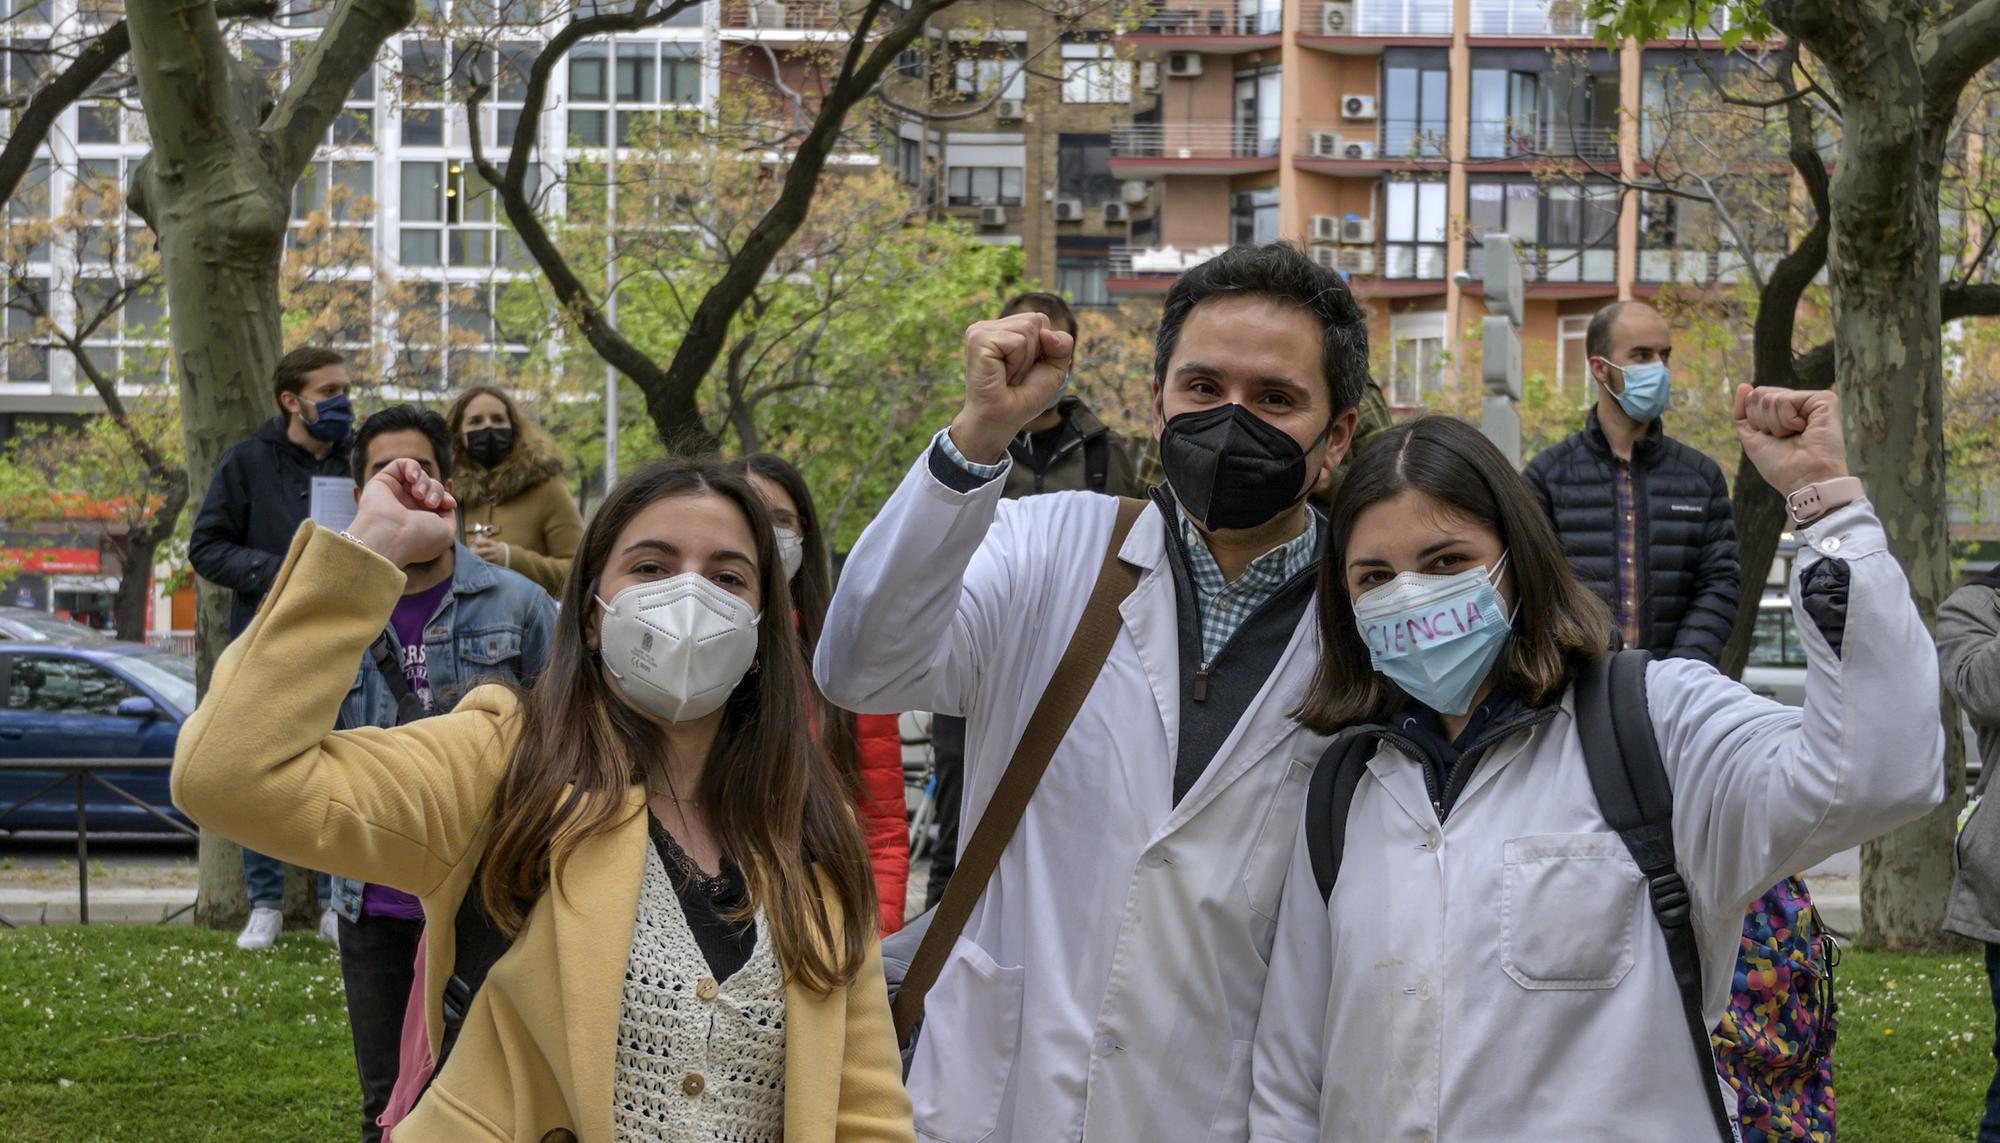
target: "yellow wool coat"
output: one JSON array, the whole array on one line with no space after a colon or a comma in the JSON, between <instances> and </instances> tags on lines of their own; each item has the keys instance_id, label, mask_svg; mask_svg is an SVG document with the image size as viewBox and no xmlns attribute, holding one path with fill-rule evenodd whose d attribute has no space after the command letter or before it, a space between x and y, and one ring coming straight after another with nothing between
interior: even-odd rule
<instances>
[{"instance_id":1,"label":"yellow wool coat","mask_svg":"<svg viewBox=\"0 0 2000 1143\"><path fill-rule=\"evenodd\" d=\"M301 528L256 620L219 660L209 694L180 733L172 779L173 801L202 826L287 862L402 889L419 897L431 926L425 977L428 1028L436 1045L454 941L452 919L484 852L492 804L512 743L515 700L498 686L476 689L450 714L395 729L329 730L368 645L384 627L405 582L399 569L360 545L308 523ZM423 1099L394 1133L398 1143L493 1141L608 1143L611 1138L615 1036L647 844L643 788L634 787L625 824L581 844L478 993L452 1055ZM788 982L784 1137L788 1143L909 1143L914 1137L876 947L851 985L825 995Z\"/></svg>"}]
</instances>

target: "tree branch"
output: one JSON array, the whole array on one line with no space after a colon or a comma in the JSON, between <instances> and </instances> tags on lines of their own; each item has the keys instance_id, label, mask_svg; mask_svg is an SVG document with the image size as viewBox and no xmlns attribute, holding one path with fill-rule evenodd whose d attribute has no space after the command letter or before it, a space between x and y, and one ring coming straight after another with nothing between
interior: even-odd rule
<instances>
[{"instance_id":1,"label":"tree branch","mask_svg":"<svg viewBox=\"0 0 2000 1143\"><path fill-rule=\"evenodd\" d=\"M310 41L312 45L262 126L276 145L275 173L280 185L290 188L322 142L360 77L372 66L383 42L410 24L416 13L415 0L340 0L325 28Z\"/></svg>"},{"instance_id":2,"label":"tree branch","mask_svg":"<svg viewBox=\"0 0 2000 1143\"><path fill-rule=\"evenodd\" d=\"M2000 0L1973 0L1956 10L1937 26L1922 54L1921 61L1929 103L1933 108L1956 107L1958 95L1971 80L2000 54Z\"/></svg>"},{"instance_id":3,"label":"tree branch","mask_svg":"<svg viewBox=\"0 0 2000 1143\"><path fill-rule=\"evenodd\" d=\"M237 135L251 126L241 118L247 110L233 96L232 73L237 64L224 38L215 0L130 0L127 19L140 93L152 129L153 160L167 168L183 168L206 156L230 150Z\"/></svg>"}]
</instances>

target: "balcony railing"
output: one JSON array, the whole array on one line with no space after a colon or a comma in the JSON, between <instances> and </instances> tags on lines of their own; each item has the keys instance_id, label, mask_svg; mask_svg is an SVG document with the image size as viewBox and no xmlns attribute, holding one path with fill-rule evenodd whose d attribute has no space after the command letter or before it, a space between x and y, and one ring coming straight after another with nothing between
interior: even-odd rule
<instances>
[{"instance_id":1,"label":"balcony railing","mask_svg":"<svg viewBox=\"0 0 2000 1143\"><path fill-rule=\"evenodd\" d=\"M1114 246L1109 249L1107 272L1109 278L1174 277L1222 253L1227 247L1217 245L1183 250L1172 246L1146 247Z\"/></svg>"},{"instance_id":2,"label":"balcony railing","mask_svg":"<svg viewBox=\"0 0 2000 1143\"><path fill-rule=\"evenodd\" d=\"M721 26L725 28L778 32L830 32L847 30L862 6L850 0L729 0L721 8Z\"/></svg>"},{"instance_id":3,"label":"balcony railing","mask_svg":"<svg viewBox=\"0 0 2000 1143\"><path fill-rule=\"evenodd\" d=\"M1113 158L1203 159L1208 158L1273 158L1278 155L1279 141L1274 134L1266 134L1257 127L1231 123L1197 122L1131 125L1112 129L1111 152Z\"/></svg>"},{"instance_id":4,"label":"balcony railing","mask_svg":"<svg viewBox=\"0 0 2000 1143\"><path fill-rule=\"evenodd\" d=\"M1583 0L1472 0L1470 35L1477 36L1554 38L1559 37L1588 37L1595 34L1597 23L1585 17Z\"/></svg>"},{"instance_id":5,"label":"balcony railing","mask_svg":"<svg viewBox=\"0 0 2000 1143\"><path fill-rule=\"evenodd\" d=\"M1312 125L1307 132L1305 157L1324 160L1402 162L1442 162L1449 157L1448 142L1442 124L1424 124L1410 120L1384 119L1377 122L1347 120Z\"/></svg>"},{"instance_id":6,"label":"balcony railing","mask_svg":"<svg viewBox=\"0 0 2000 1143\"><path fill-rule=\"evenodd\" d=\"M1674 282L1692 284L1731 283L1740 279L1745 271L1745 262L1740 253L1732 250L1715 251L1666 249L1641 249L1636 277L1640 281L1654 283ZM1760 273L1767 275L1774 270L1783 256L1782 251L1756 254L1755 263Z\"/></svg>"},{"instance_id":7,"label":"balcony railing","mask_svg":"<svg viewBox=\"0 0 2000 1143\"><path fill-rule=\"evenodd\" d=\"M1254 3L1243 3L1232 7L1224 5L1210 7L1177 5L1153 9L1140 18L1136 32L1147 35L1220 36L1271 36L1281 34L1283 10Z\"/></svg>"},{"instance_id":8,"label":"balcony railing","mask_svg":"<svg viewBox=\"0 0 2000 1143\"><path fill-rule=\"evenodd\" d=\"M1451 32L1452 0L1354 0L1354 27L1357 34L1367 36L1449 36Z\"/></svg>"},{"instance_id":9,"label":"balcony railing","mask_svg":"<svg viewBox=\"0 0 2000 1143\"><path fill-rule=\"evenodd\" d=\"M1564 246L1526 246L1519 249L1524 279L1530 282L1565 283L1614 283L1617 277L1617 251L1614 239L1603 244L1586 247ZM1484 280L1484 245L1469 241L1466 251L1466 272L1474 280Z\"/></svg>"},{"instance_id":10,"label":"balcony railing","mask_svg":"<svg viewBox=\"0 0 2000 1143\"><path fill-rule=\"evenodd\" d=\"M1603 162L1617 162L1620 130L1614 125L1576 125L1500 119L1473 119L1469 125L1468 156L1474 160L1520 159L1540 157L1579 158Z\"/></svg>"}]
</instances>

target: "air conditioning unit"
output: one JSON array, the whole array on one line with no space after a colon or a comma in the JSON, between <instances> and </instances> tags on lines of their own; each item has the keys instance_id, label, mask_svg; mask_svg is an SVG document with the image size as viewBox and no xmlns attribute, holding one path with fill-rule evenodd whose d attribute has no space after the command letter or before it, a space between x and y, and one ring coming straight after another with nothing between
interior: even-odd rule
<instances>
[{"instance_id":1,"label":"air conditioning unit","mask_svg":"<svg viewBox=\"0 0 2000 1143\"><path fill-rule=\"evenodd\" d=\"M1310 153L1313 158L1338 159L1342 157L1344 142L1343 138L1338 132L1324 131L1313 131L1310 137Z\"/></svg>"},{"instance_id":2,"label":"air conditioning unit","mask_svg":"<svg viewBox=\"0 0 2000 1143\"><path fill-rule=\"evenodd\" d=\"M1017 99L1001 99L996 102L996 115L998 120L1002 122L1019 122L1023 120L1025 114L1024 101Z\"/></svg>"},{"instance_id":3,"label":"air conditioning unit","mask_svg":"<svg viewBox=\"0 0 2000 1143\"><path fill-rule=\"evenodd\" d=\"M1342 157L1347 160L1366 161L1373 160L1376 155L1376 144L1372 141L1347 141L1344 146L1342 152Z\"/></svg>"},{"instance_id":4,"label":"air conditioning unit","mask_svg":"<svg viewBox=\"0 0 2000 1143\"><path fill-rule=\"evenodd\" d=\"M1156 93L1160 90L1161 82L1159 65L1157 61L1145 61L1140 63L1138 71L1139 77L1138 90L1147 93Z\"/></svg>"},{"instance_id":5,"label":"air conditioning unit","mask_svg":"<svg viewBox=\"0 0 2000 1143\"><path fill-rule=\"evenodd\" d=\"M1054 204L1054 217L1057 222L1081 222L1084 217L1084 208L1080 199L1057 199Z\"/></svg>"},{"instance_id":6,"label":"air conditioning unit","mask_svg":"<svg viewBox=\"0 0 2000 1143\"><path fill-rule=\"evenodd\" d=\"M1350 2L1324 2L1321 6L1322 15L1321 20L1323 34L1329 36L1343 36L1352 34L1354 23L1354 5Z\"/></svg>"},{"instance_id":7,"label":"air conditioning unit","mask_svg":"<svg viewBox=\"0 0 2000 1143\"><path fill-rule=\"evenodd\" d=\"M1122 202L1103 203L1103 218L1105 223L1123 223L1129 221L1130 215L1130 208Z\"/></svg>"},{"instance_id":8,"label":"air conditioning unit","mask_svg":"<svg viewBox=\"0 0 2000 1143\"><path fill-rule=\"evenodd\" d=\"M1126 180L1121 187L1121 197L1124 203L1131 206L1135 206L1146 203L1151 197L1151 184L1142 180Z\"/></svg>"},{"instance_id":9,"label":"air conditioning unit","mask_svg":"<svg viewBox=\"0 0 2000 1143\"><path fill-rule=\"evenodd\" d=\"M1315 245L1310 248L1310 255L1314 262L1328 270L1340 270L1337 248L1330 245Z\"/></svg>"},{"instance_id":10,"label":"air conditioning unit","mask_svg":"<svg viewBox=\"0 0 2000 1143\"><path fill-rule=\"evenodd\" d=\"M1373 218L1349 217L1339 221L1339 243L1346 245L1355 245L1372 246L1375 241L1375 231Z\"/></svg>"},{"instance_id":11,"label":"air conditioning unit","mask_svg":"<svg viewBox=\"0 0 2000 1143\"><path fill-rule=\"evenodd\" d=\"M1372 248L1359 247L1339 248L1337 256L1337 268L1342 272L1365 276L1373 276L1376 272L1376 254Z\"/></svg>"},{"instance_id":12,"label":"air conditioning unit","mask_svg":"<svg viewBox=\"0 0 2000 1143\"><path fill-rule=\"evenodd\" d=\"M1167 58L1167 75L1172 78L1190 78L1199 77L1202 73L1202 58L1199 53L1189 52L1171 52Z\"/></svg>"},{"instance_id":13,"label":"air conditioning unit","mask_svg":"<svg viewBox=\"0 0 2000 1143\"><path fill-rule=\"evenodd\" d=\"M1342 98L1341 109L1342 117L1351 120L1371 120L1377 117L1377 104L1376 97L1371 95L1349 95Z\"/></svg>"},{"instance_id":14,"label":"air conditioning unit","mask_svg":"<svg viewBox=\"0 0 2000 1143\"><path fill-rule=\"evenodd\" d=\"M1009 223L1006 208L999 206L987 206L980 209L979 224L983 228L1004 227Z\"/></svg>"},{"instance_id":15,"label":"air conditioning unit","mask_svg":"<svg viewBox=\"0 0 2000 1143\"><path fill-rule=\"evenodd\" d=\"M1310 218L1310 241L1314 243L1334 243L1338 237L1340 230L1340 220L1332 215L1316 214Z\"/></svg>"}]
</instances>

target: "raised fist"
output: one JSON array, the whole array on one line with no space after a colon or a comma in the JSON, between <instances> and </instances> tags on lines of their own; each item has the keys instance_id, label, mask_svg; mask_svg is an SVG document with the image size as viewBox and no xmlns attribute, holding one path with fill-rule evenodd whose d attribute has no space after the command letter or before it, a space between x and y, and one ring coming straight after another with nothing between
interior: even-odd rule
<instances>
[{"instance_id":1,"label":"raised fist","mask_svg":"<svg viewBox=\"0 0 2000 1143\"><path fill-rule=\"evenodd\" d=\"M454 543L456 500L440 481L428 475L416 461L405 458L392 461L363 486L355 518L347 530L350 535L400 567L429 562L441 556Z\"/></svg>"},{"instance_id":2,"label":"raised fist","mask_svg":"<svg viewBox=\"0 0 2000 1143\"><path fill-rule=\"evenodd\" d=\"M1026 312L995 320L976 323L968 329L966 341L966 404L951 426L952 442L969 459L978 463L999 463L1015 436L1055 401L1071 367L1074 344L1069 333L1053 328L1049 318L1042 313Z\"/></svg>"},{"instance_id":3,"label":"raised fist","mask_svg":"<svg viewBox=\"0 0 2000 1143\"><path fill-rule=\"evenodd\" d=\"M1785 497L1808 485L1849 475L1838 396L1830 390L1809 391L1739 385L1734 401L1733 417L1736 431L1746 455L1775 490Z\"/></svg>"}]
</instances>

